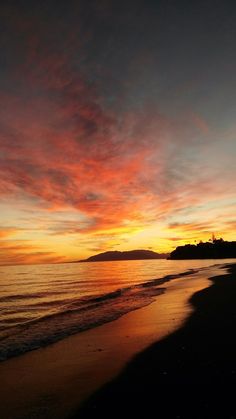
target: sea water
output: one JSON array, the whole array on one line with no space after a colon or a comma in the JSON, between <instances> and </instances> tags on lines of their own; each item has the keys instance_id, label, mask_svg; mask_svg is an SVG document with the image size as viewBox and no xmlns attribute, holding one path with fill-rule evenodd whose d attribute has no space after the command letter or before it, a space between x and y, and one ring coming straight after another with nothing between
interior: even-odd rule
<instances>
[{"instance_id":1,"label":"sea water","mask_svg":"<svg viewBox=\"0 0 236 419\"><path fill-rule=\"evenodd\" d=\"M18 355L30 350L42 347L71 335L113 320L130 311L151 303L157 296L165 291L165 283L175 278L186 276L212 265L236 262L232 259L210 260L174 260L156 259L154 260L124 261L76 263L14 266L0 267L0 360L4 360L10 357Z\"/></svg>"}]
</instances>

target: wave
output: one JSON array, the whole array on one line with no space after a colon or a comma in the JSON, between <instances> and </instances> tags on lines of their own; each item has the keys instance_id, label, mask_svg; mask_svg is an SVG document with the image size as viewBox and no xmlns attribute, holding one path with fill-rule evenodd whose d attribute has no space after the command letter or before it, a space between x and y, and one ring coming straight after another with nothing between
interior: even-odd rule
<instances>
[{"instance_id":1,"label":"wave","mask_svg":"<svg viewBox=\"0 0 236 419\"><path fill-rule=\"evenodd\" d=\"M0 298L0 303L5 302L10 302L14 301L31 299L38 298L42 298L44 297L53 296L57 294L59 295L65 293L61 291L52 291L50 292L46 291L44 292L27 293L23 294L14 294L1 297Z\"/></svg>"},{"instance_id":2,"label":"wave","mask_svg":"<svg viewBox=\"0 0 236 419\"><path fill-rule=\"evenodd\" d=\"M36 305L48 304L52 311L47 311L45 315L40 315L39 317L28 319L24 322L16 326L14 324L5 331L0 339L0 360L4 360L31 350L39 348L60 340L70 335L84 331L108 322L112 321L129 312L145 306L153 302L155 297L165 292L165 288L162 285L174 279L193 274L204 268L192 269L176 275L169 275L131 286L120 288L109 293L87 296L77 299L66 299L62 300L57 308L53 308L54 302L36 302ZM8 296L8 297L17 299L38 297L48 295L47 293L33 293L19 296ZM7 301L7 297L2 297L2 301Z\"/></svg>"}]
</instances>

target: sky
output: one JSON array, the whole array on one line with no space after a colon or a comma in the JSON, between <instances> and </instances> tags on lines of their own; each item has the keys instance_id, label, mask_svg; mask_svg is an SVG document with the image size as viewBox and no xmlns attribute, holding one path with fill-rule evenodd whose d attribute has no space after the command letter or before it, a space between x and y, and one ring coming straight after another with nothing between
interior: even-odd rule
<instances>
[{"instance_id":1,"label":"sky","mask_svg":"<svg viewBox=\"0 0 236 419\"><path fill-rule=\"evenodd\" d=\"M236 224L236 40L236 3L232 1L191 1L150 0L42 1L3 1L0 6L0 238L0 264L46 263L76 260L107 250L149 249L159 252L171 252L176 246L210 239L213 234L226 240L234 240Z\"/></svg>"}]
</instances>

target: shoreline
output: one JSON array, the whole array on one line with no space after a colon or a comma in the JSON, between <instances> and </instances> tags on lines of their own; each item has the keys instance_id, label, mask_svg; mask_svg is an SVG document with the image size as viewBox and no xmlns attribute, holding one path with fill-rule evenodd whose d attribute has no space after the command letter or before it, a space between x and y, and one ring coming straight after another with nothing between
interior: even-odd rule
<instances>
[{"instance_id":1,"label":"shoreline","mask_svg":"<svg viewBox=\"0 0 236 419\"><path fill-rule=\"evenodd\" d=\"M220 267L212 267L186 277L171 280L166 284L167 292L159 296L152 304L129 313L112 322L70 337L51 345L5 361L0 364L0 373L3 385L0 397L0 414L3 419L36 418L65 418L77 410L78 406L106 383L116 377L134 356L147 348L152 344L171 334L180 327L193 310L188 301L196 291L209 286L210 282L207 278L210 274L220 272Z\"/></svg>"},{"instance_id":2,"label":"shoreline","mask_svg":"<svg viewBox=\"0 0 236 419\"><path fill-rule=\"evenodd\" d=\"M99 417L108 418L112 407L115 406L115 417L119 417L124 411L134 417L150 417L156 411L159 418L196 418L200 419L211 418L232 419L236 417L235 389L236 385L236 342L234 337L236 322L236 264L228 266L227 271L210 277L211 285L194 293L189 300L194 309L189 317L177 331L150 346L145 350L135 356L118 377L106 385L89 399L72 418L87 418L92 413Z\"/></svg>"},{"instance_id":3,"label":"shoreline","mask_svg":"<svg viewBox=\"0 0 236 419\"><path fill-rule=\"evenodd\" d=\"M49 346L66 338L116 320L122 316L153 303L157 297L166 291L166 284L171 281L200 272L218 265L209 265L211 266L187 269L179 273L173 273L125 287L116 289L107 293L96 294L77 301L77 308L75 305L64 312L48 313L46 316L14 326L2 332L0 340L0 362L22 355L28 352ZM6 296L4 300L11 299L11 297Z\"/></svg>"}]
</instances>

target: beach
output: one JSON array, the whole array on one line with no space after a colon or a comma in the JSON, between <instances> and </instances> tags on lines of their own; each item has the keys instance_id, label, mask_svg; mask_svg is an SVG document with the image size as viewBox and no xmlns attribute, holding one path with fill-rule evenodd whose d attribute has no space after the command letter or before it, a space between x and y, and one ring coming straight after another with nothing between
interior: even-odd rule
<instances>
[{"instance_id":1,"label":"beach","mask_svg":"<svg viewBox=\"0 0 236 419\"><path fill-rule=\"evenodd\" d=\"M236 312L235 300L236 294L236 265L232 265L227 273L211 277L211 286L194 293L189 301L194 309L186 322L176 331L148 348L133 358L117 379L107 385L95 395L89 399L74 417L83 418L89 417L92 413L97 416L110 417L111 409L115 407L115 417L120 417L123 411L135 417L152 417L154 411L157 418L226 418L232 419L236 417L235 391L236 387L236 342L235 338Z\"/></svg>"},{"instance_id":2,"label":"beach","mask_svg":"<svg viewBox=\"0 0 236 419\"><path fill-rule=\"evenodd\" d=\"M190 275L174 279L165 284L165 292L157 297L154 302L140 309L131 312L114 321L76 335L69 337L54 344L5 361L0 364L0 372L2 387L0 397L0 416L5 419L34 418L46 418L89 417L94 410L105 415L110 415L112 405L119 403L118 410L123 408L129 397L128 408L133 409L132 399L138 395L137 412L142 408L153 407L153 400L147 400L149 394L157 404L156 398L150 388L155 383L153 390L159 394L160 390L158 382L160 373L156 370L158 364L162 372L162 378L169 377L169 369L173 368L172 363L178 358L174 349L174 342L168 352L165 348L164 353L169 354L167 359L155 349L157 345L165 346L167 342L172 342L176 335L187 328L185 339L193 340L196 326L186 326L195 317L196 303L195 299L200 295L209 292L216 287L208 278L223 273L219 266L214 266ZM229 292L219 287L220 296L224 292L223 303ZM187 344L181 344L181 355L185 356ZM210 309L207 314L211 324ZM218 294L210 298L214 301ZM196 341L200 336L196 335ZM229 284L227 279L224 283Z\"/></svg>"},{"instance_id":3,"label":"beach","mask_svg":"<svg viewBox=\"0 0 236 419\"><path fill-rule=\"evenodd\" d=\"M236 1L110 0L52 0L48 1L0 0L0 7L0 215L0 419L140 419L236 419L236 281L236 187L236 121Z\"/></svg>"}]
</instances>

